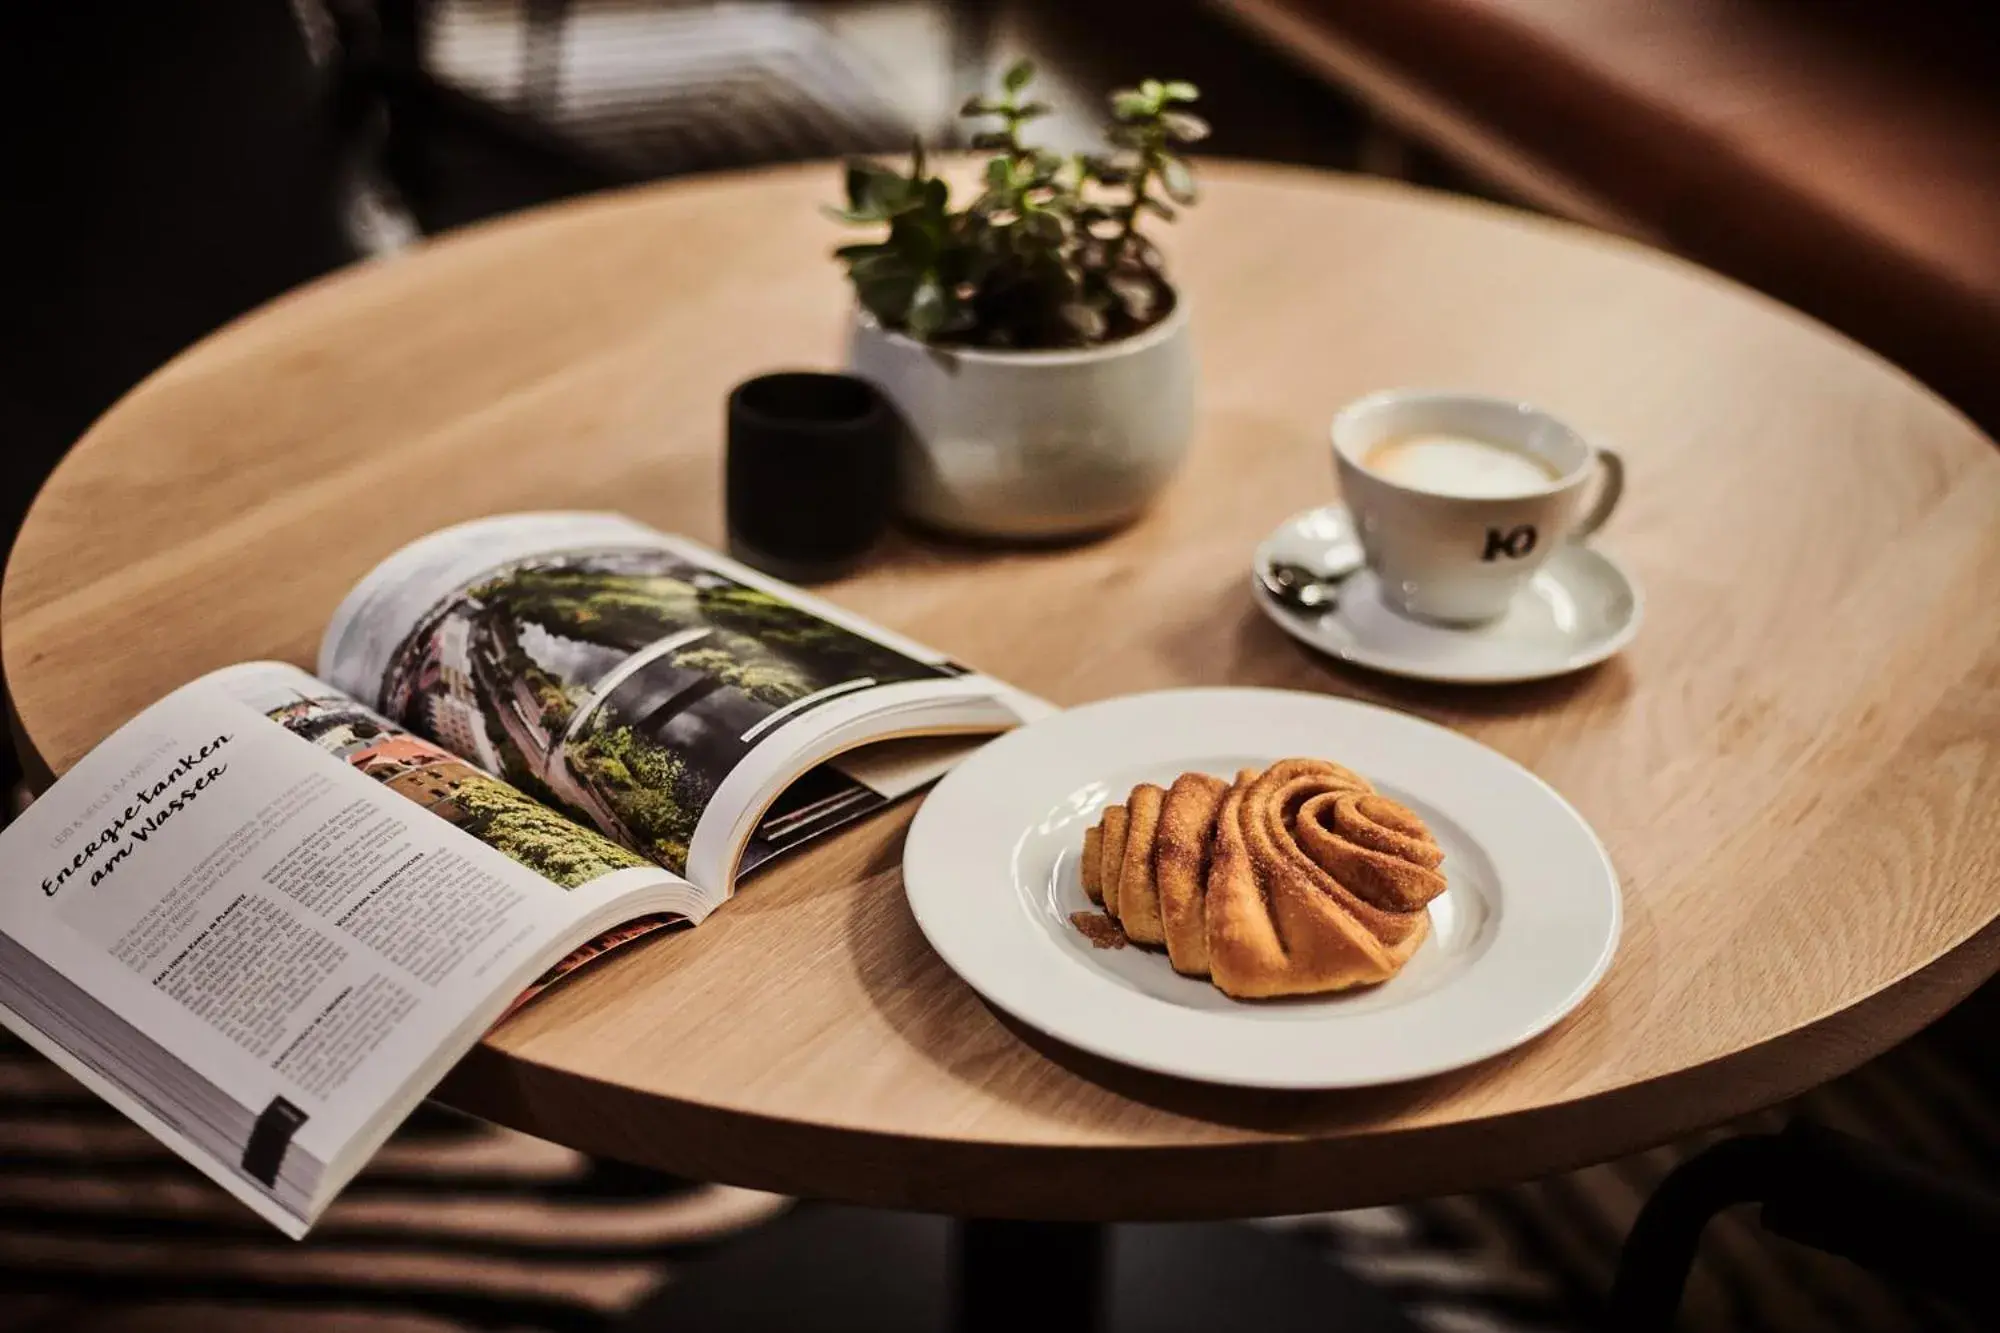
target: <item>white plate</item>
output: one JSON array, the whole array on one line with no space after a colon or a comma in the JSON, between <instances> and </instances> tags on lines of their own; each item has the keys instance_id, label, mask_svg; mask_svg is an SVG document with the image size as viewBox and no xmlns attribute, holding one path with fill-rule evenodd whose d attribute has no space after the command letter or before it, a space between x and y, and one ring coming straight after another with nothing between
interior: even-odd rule
<instances>
[{"instance_id":1,"label":"white plate","mask_svg":"<svg viewBox=\"0 0 2000 1333\"><path fill-rule=\"evenodd\" d=\"M1592 830L1568 803L1528 771L1466 737L1397 712L1319 695L1259 689L1189 689L1128 696L1059 713L994 740L949 774L922 805L905 844L904 877L910 907L928 940L948 964L990 1003L1065 1043L1122 1063L1195 1080L1268 1088L1351 1088L1420 1077L1492 1057L1546 1030L1581 1001L1607 968L1619 933L1620 901L1616 874ZM1260 1002L1234 1002L1205 981L1176 975L1164 954L1136 948L1097 950L1069 923L1070 913L1090 908L1076 873L1083 833L1100 811L1142 780L1165 784L1187 769L1225 775L1294 755L1325 757L1353 768L1423 816L1446 853L1447 891L1431 904L1433 931L1400 975L1381 986L1340 995Z\"/></svg>"},{"instance_id":2,"label":"white plate","mask_svg":"<svg viewBox=\"0 0 2000 1333\"><path fill-rule=\"evenodd\" d=\"M1507 683L1560 675L1599 663L1622 649L1636 633L1642 617L1642 597L1635 582L1615 560L1592 547L1571 543L1556 551L1497 622L1469 629L1436 626L1409 619L1387 606L1374 573L1363 569L1341 585L1336 607L1320 614L1301 612L1279 602L1262 587L1256 575L1276 560L1321 569L1345 567L1359 549L1346 509L1330 504L1296 514L1267 537L1254 555L1253 595L1266 614L1291 636L1343 661L1400 676L1451 683Z\"/></svg>"}]
</instances>

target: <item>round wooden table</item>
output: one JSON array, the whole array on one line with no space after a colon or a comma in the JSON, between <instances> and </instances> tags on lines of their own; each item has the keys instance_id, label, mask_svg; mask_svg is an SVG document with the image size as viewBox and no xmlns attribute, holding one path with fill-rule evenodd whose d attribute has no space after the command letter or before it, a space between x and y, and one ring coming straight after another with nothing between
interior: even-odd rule
<instances>
[{"instance_id":1,"label":"round wooden table","mask_svg":"<svg viewBox=\"0 0 2000 1333\"><path fill-rule=\"evenodd\" d=\"M1288 1213L1469 1189L1614 1156L1784 1098L1860 1063L1936 1016L1996 970L2000 938L2000 456L1962 417L1889 365L1795 313L1688 265L1564 225L1390 185L1278 169L1214 165L1207 198L1168 239L1193 311L1203 369L1200 435L1186 472L1144 520L1108 540L1066 549L973 550L900 538L833 598L1063 704L1191 682L1257 684L1374 698L1456 727L1522 762L1566 794L1599 829L1623 877L1628 924L1609 978L1572 1018L1526 1048L1459 1073L1372 1091L1297 1096L1190 1085L1082 1057L996 1016L927 949L904 904L897 869L911 802L761 876L702 928L626 950L512 1018L463 1063L441 1094L464 1109L569 1145L708 1179L865 1203L985 1216L1102 1219ZM731 382L762 369L837 364L848 302L817 207L836 193L834 170L820 166L675 183L531 212L331 277L224 329L137 388L86 435L40 494L6 570L0 636L19 740L32 770L60 772L137 709L203 670L258 656L307 663L335 601L373 562L427 529L518 508L605 507L718 542L721 404ZM1380 386L1462 386L1537 400L1626 454L1631 489L1603 539L1643 580L1648 624L1623 657L1573 678L1507 689L1426 688L1333 667L1267 624L1245 589L1249 551L1278 519L1332 493L1324 423L1343 401Z\"/></svg>"}]
</instances>

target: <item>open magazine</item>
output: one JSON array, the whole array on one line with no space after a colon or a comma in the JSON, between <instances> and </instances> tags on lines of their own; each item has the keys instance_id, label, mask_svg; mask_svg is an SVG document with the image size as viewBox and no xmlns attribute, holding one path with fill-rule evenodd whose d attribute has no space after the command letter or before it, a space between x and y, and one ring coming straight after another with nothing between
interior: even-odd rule
<instances>
[{"instance_id":1,"label":"open magazine","mask_svg":"<svg viewBox=\"0 0 2000 1333\"><path fill-rule=\"evenodd\" d=\"M672 922L700 922L757 865L932 781L981 739L1044 710L1036 700L715 553L612 514L539 514L488 519L438 532L393 555L352 590L326 629L315 676L278 662L227 667L176 690L105 740L0 836L0 1020L287 1233L299 1236L477 1037L514 1004L606 949Z\"/></svg>"}]
</instances>

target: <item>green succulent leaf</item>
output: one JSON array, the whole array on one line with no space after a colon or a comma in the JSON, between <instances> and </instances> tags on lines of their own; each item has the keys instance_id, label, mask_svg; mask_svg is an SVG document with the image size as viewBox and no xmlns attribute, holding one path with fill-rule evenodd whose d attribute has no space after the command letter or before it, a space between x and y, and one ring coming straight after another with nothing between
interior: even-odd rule
<instances>
[{"instance_id":1,"label":"green succulent leaf","mask_svg":"<svg viewBox=\"0 0 2000 1333\"><path fill-rule=\"evenodd\" d=\"M847 163L845 169L845 185L851 220L864 222L885 220L907 202L912 182L894 170L875 162L857 159Z\"/></svg>"},{"instance_id":2,"label":"green succulent leaf","mask_svg":"<svg viewBox=\"0 0 2000 1333\"><path fill-rule=\"evenodd\" d=\"M857 271L852 275L857 299L873 315L886 326L900 328L906 324L908 311L916 286L916 275L905 272L868 274Z\"/></svg>"},{"instance_id":3,"label":"green succulent leaf","mask_svg":"<svg viewBox=\"0 0 2000 1333\"><path fill-rule=\"evenodd\" d=\"M1184 144L1198 142L1209 137L1211 130L1207 122L1189 111L1169 110L1160 114L1160 124L1170 138Z\"/></svg>"},{"instance_id":4,"label":"green succulent leaf","mask_svg":"<svg viewBox=\"0 0 2000 1333\"><path fill-rule=\"evenodd\" d=\"M877 169L875 164L856 159L850 159L843 165L844 191L851 209L859 209L866 197L866 183L871 171Z\"/></svg>"},{"instance_id":5,"label":"green succulent leaf","mask_svg":"<svg viewBox=\"0 0 2000 1333\"><path fill-rule=\"evenodd\" d=\"M1122 90L1112 94L1112 112L1118 120L1127 122L1151 115L1157 110L1157 106L1141 92L1134 90Z\"/></svg>"},{"instance_id":6,"label":"green succulent leaf","mask_svg":"<svg viewBox=\"0 0 2000 1333\"><path fill-rule=\"evenodd\" d=\"M1161 182L1169 198L1178 204L1187 205L1196 202L1197 190L1192 171L1185 159L1164 154L1159 164Z\"/></svg>"},{"instance_id":7,"label":"green succulent leaf","mask_svg":"<svg viewBox=\"0 0 2000 1333\"><path fill-rule=\"evenodd\" d=\"M917 214L906 214L893 221L887 245L911 268L928 268L933 261L938 247L938 239L935 228Z\"/></svg>"},{"instance_id":8,"label":"green succulent leaf","mask_svg":"<svg viewBox=\"0 0 2000 1333\"><path fill-rule=\"evenodd\" d=\"M1023 89L1033 80L1036 70L1032 60L1024 58L1018 60L1008 67L1002 77L1002 85L1009 93L1017 93Z\"/></svg>"},{"instance_id":9,"label":"green succulent leaf","mask_svg":"<svg viewBox=\"0 0 2000 1333\"><path fill-rule=\"evenodd\" d=\"M920 340L928 340L944 329L948 317L947 297L943 287L934 277L927 276L917 282L908 305L906 324L910 333Z\"/></svg>"},{"instance_id":10,"label":"green succulent leaf","mask_svg":"<svg viewBox=\"0 0 2000 1333\"><path fill-rule=\"evenodd\" d=\"M1166 82L1163 87L1163 100L1167 102L1190 103L1199 99L1199 92L1195 84L1186 81L1176 80Z\"/></svg>"},{"instance_id":11,"label":"green succulent leaf","mask_svg":"<svg viewBox=\"0 0 2000 1333\"><path fill-rule=\"evenodd\" d=\"M1139 201L1139 207L1154 214L1166 221L1173 221L1177 216L1177 212L1172 206L1156 197L1149 194L1142 197Z\"/></svg>"},{"instance_id":12,"label":"green succulent leaf","mask_svg":"<svg viewBox=\"0 0 2000 1333\"><path fill-rule=\"evenodd\" d=\"M908 250L893 243L883 243L868 248L868 253L853 255L846 260L852 273L862 276L885 276L890 273L914 271L914 266Z\"/></svg>"},{"instance_id":13,"label":"green succulent leaf","mask_svg":"<svg viewBox=\"0 0 2000 1333\"><path fill-rule=\"evenodd\" d=\"M1020 229L1023 236L1040 243L1053 253L1065 238L1067 230L1060 215L1044 210L1036 210L1024 213L1020 220Z\"/></svg>"}]
</instances>

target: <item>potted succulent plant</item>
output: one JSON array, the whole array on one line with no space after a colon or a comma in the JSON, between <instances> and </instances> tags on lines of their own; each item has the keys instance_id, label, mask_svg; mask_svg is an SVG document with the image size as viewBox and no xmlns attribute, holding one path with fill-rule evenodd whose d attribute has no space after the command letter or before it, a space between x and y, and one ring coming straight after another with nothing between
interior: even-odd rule
<instances>
[{"instance_id":1,"label":"potted succulent plant","mask_svg":"<svg viewBox=\"0 0 2000 1333\"><path fill-rule=\"evenodd\" d=\"M923 524L967 533L1014 538L1071 536L1109 528L1134 518L1168 481L1186 454L1193 426L1194 365L1185 306L1165 275L1161 253L1141 227L1195 201L1195 184L1181 148L1206 136L1208 127L1188 109L1198 91L1188 83L1151 81L1113 95L1110 152L1064 156L1023 142L1023 128L1049 108L1025 97L1034 70L1024 61L1006 71L999 97L968 100L961 113L994 124L971 141L988 152L977 197L954 210L946 182L930 171L919 144L906 173L866 160L847 164L845 222L887 228L886 237L838 249L858 298L850 350L851 368L883 389L908 424L898 476L902 509Z\"/></svg>"}]
</instances>

